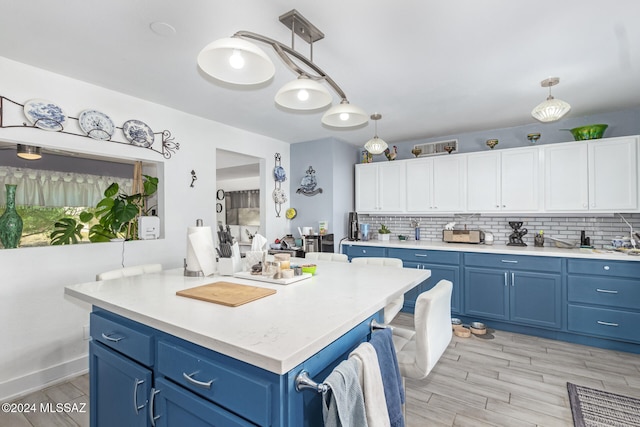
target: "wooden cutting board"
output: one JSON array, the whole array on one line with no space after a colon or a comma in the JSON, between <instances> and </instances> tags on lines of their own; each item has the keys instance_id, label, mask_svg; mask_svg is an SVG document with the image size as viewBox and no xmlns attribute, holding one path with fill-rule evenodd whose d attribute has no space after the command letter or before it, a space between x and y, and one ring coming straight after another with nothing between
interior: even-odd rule
<instances>
[{"instance_id":1,"label":"wooden cutting board","mask_svg":"<svg viewBox=\"0 0 640 427\"><path fill-rule=\"evenodd\" d=\"M221 281L176 292L176 295L200 300L233 307L239 306L244 304L276 293L277 290Z\"/></svg>"}]
</instances>

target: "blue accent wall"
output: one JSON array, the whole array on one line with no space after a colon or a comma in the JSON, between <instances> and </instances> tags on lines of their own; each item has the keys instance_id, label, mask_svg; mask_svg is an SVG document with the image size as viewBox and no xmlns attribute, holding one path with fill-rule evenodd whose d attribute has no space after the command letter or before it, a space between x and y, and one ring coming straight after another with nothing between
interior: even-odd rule
<instances>
[{"instance_id":1,"label":"blue accent wall","mask_svg":"<svg viewBox=\"0 0 640 427\"><path fill-rule=\"evenodd\" d=\"M291 230L294 237L299 237L297 227L310 226L317 232L319 228L319 221L325 220L329 222L329 232L335 235L336 242L334 250L338 250L338 241L347 234L348 212L354 209L354 165L353 146L333 138L328 138L319 140L293 144L290 151L291 159L290 185L291 193L289 206L297 209L297 216L291 222ZM310 165L314 169L318 187L323 189L322 193L312 196L307 196L296 192Z\"/></svg>"}]
</instances>

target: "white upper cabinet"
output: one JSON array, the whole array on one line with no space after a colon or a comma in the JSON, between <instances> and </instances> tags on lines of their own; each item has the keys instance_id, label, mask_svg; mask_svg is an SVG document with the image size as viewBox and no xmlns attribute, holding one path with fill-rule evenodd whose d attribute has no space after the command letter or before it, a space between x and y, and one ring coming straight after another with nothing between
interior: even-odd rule
<instances>
[{"instance_id":1,"label":"white upper cabinet","mask_svg":"<svg viewBox=\"0 0 640 427\"><path fill-rule=\"evenodd\" d=\"M540 210L539 194L539 180L540 158L538 148L527 148L487 152L479 154L472 153L467 158L467 212L536 212Z\"/></svg>"},{"instance_id":2,"label":"white upper cabinet","mask_svg":"<svg viewBox=\"0 0 640 427\"><path fill-rule=\"evenodd\" d=\"M385 163L356 164L355 181L356 189L356 211L364 213L402 213L405 208L406 182L405 181L405 162L399 161L393 161Z\"/></svg>"},{"instance_id":3,"label":"white upper cabinet","mask_svg":"<svg viewBox=\"0 0 640 427\"><path fill-rule=\"evenodd\" d=\"M589 158L589 209L593 211L601 211L630 212L638 209L638 172L637 168L638 160L638 137L628 137L626 138L617 138L601 144L596 140L588 142Z\"/></svg>"},{"instance_id":4,"label":"white upper cabinet","mask_svg":"<svg viewBox=\"0 0 640 427\"><path fill-rule=\"evenodd\" d=\"M626 137L601 140L582 141L572 143L543 146L544 160L544 177L545 211L554 212L592 211L597 212L629 212L638 210L638 156L637 137Z\"/></svg>"},{"instance_id":5,"label":"white upper cabinet","mask_svg":"<svg viewBox=\"0 0 640 427\"><path fill-rule=\"evenodd\" d=\"M554 144L541 147L544 157L544 210L549 211L585 211L589 209L588 149L588 143L578 144Z\"/></svg>"},{"instance_id":6,"label":"white upper cabinet","mask_svg":"<svg viewBox=\"0 0 640 427\"><path fill-rule=\"evenodd\" d=\"M431 214L459 212L464 211L464 181L466 157L457 155L451 156L447 155L434 158L419 159L407 161L406 166L406 187L407 191L406 202L406 211L413 213L427 213Z\"/></svg>"},{"instance_id":7,"label":"white upper cabinet","mask_svg":"<svg viewBox=\"0 0 640 427\"><path fill-rule=\"evenodd\" d=\"M640 185L638 165L640 161L640 135L584 141L580 141L519 148L487 151L356 165L356 211L364 213L417 214L488 213L547 213L551 214L593 212L604 213L627 212L640 212Z\"/></svg>"}]
</instances>

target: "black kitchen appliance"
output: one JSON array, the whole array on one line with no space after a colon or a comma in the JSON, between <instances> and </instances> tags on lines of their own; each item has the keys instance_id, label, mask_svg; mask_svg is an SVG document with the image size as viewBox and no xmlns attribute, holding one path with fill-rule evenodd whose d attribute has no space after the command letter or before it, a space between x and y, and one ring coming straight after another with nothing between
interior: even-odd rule
<instances>
[{"instance_id":1,"label":"black kitchen appliance","mask_svg":"<svg viewBox=\"0 0 640 427\"><path fill-rule=\"evenodd\" d=\"M348 232L349 230L348 237L348 241L359 241L359 225L358 216L357 212L350 212L349 215Z\"/></svg>"},{"instance_id":2,"label":"black kitchen appliance","mask_svg":"<svg viewBox=\"0 0 640 427\"><path fill-rule=\"evenodd\" d=\"M334 234L326 234L324 235L308 235L304 236L304 245L303 245L305 252L327 252L334 253Z\"/></svg>"}]
</instances>

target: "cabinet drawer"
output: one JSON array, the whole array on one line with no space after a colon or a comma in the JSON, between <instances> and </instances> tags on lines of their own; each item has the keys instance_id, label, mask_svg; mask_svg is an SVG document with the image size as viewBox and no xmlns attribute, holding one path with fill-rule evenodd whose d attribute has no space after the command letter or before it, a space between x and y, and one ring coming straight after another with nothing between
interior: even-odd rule
<instances>
[{"instance_id":1,"label":"cabinet drawer","mask_svg":"<svg viewBox=\"0 0 640 427\"><path fill-rule=\"evenodd\" d=\"M475 266L491 268L499 268L513 270L532 270L544 272L561 272L562 266L562 259L554 257L546 257L498 254L499 255L490 254L464 253L465 266Z\"/></svg>"},{"instance_id":2,"label":"cabinet drawer","mask_svg":"<svg viewBox=\"0 0 640 427\"><path fill-rule=\"evenodd\" d=\"M91 313L90 318L90 332L93 339L147 366L152 366L154 358L154 341L152 333L135 329L118 321L109 319L97 313Z\"/></svg>"},{"instance_id":3,"label":"cabinet drawer","mask_svg":"<svg viewBox=\"0 0 640 427\"><path fill-rule=\"evenodd\" d=\"M615 276L636 279L640 278L640 262L634 261L616 261L594 260L570 259L568 261L568 274L575 274L596 275L605 276Z\"/></svg>"},{"instance_id":4,"label":"cabinet drawer","mask_svg":"<svg viewBox=\"0 0 640 427\"><path fill-rule=\"evenodd\" d=\"M640 319L640 313L618 310L572 305L568 305L568 330L572 331L601 337L634 342L640 342L639 336L637 330Z\"/></svg>"},{"instance_id":5,"label":"cabinet drawer","mask_svg":"<svg viewBox=\"0 0 640 427\"><path fill-rule=\"evenodd\" d=\"M159 373L171 379L182 386L234 412L243 414L246 418L260 425L270 425L271 418L272 392L270 382L260 378L253 377L249 374L231 369L213 360L207 359L184 348L160 340L158 344L158 369Z\"/></svg>"},{"instance_id":6,"label":"cabinet drawer","mask_svg":"<svg viewBox=\"0 0 640 427\"><path fill-rule=\"evenodd\" d=\"M456 265L460 263L460 252L437 251L414 249L408 249L388 248L388 256L394 258L399 258L404 261L428 263L454 264Z\"/></svg>"},{"instance_id":7,"label":"cabinet drawer","mask_svg":"<svg viewBox=\"0 0 640 427\"><path fill-rule=\"evenodd\" d=\"M386 256L386 248L380 247L356 246L349 246L347 253L350 258L355 257L382 257Z\"/></svg>"},{"instance_id":8,"label":"cabinet drawer","mask_svg":"<svg viewBox=\"0 0 640 427\"><path fill-rule=\"evenodd\" d=\"M607 278L588 276L570 276L568 278L568 298L570 302L604 305L608 306L640 310L640 282L636 279L614 278Z\"/></svg>"}]
</instances>

